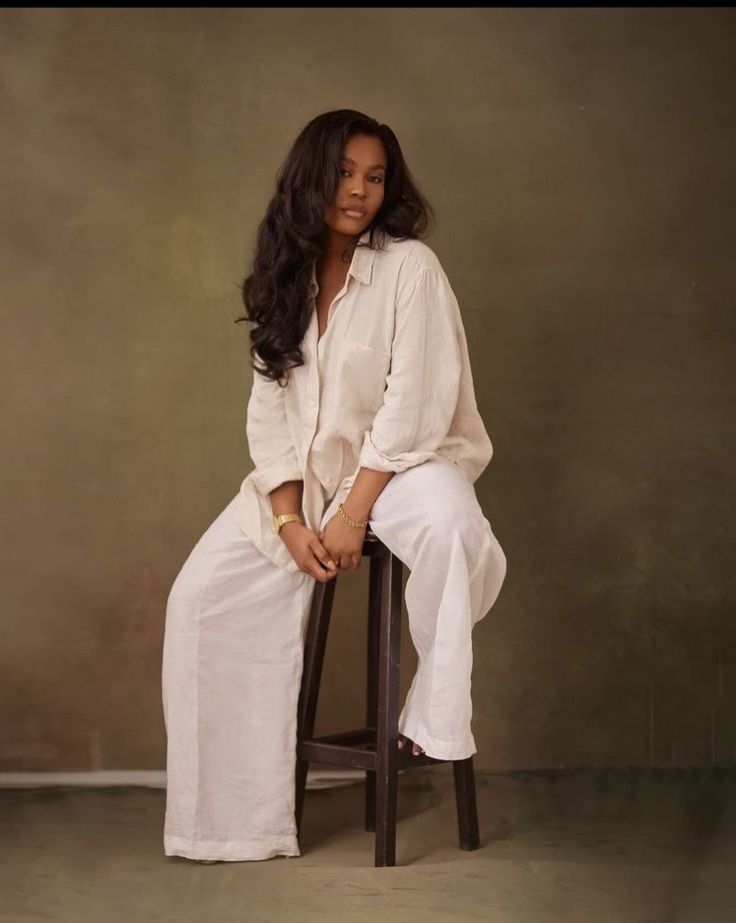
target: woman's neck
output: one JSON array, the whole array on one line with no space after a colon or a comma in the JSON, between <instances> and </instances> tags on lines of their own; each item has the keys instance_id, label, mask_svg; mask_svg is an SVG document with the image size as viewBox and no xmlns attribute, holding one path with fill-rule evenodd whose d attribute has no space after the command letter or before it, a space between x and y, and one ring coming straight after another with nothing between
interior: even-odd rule
<instances>
[{"instance_id":1,"label":"woman's neck","mask_svg":"<svg viewBox=\"0 0 736 923\"><path fill-rule=\"evenodd\" d=\"M323 253L320 262L324 267L334 266L345 262L342 256L344 250L348 249L348 260L352 255L358 238L354 236L340 234L336 233L329 228L325 228L322 238Z\"/></svg>"}]
</instances>

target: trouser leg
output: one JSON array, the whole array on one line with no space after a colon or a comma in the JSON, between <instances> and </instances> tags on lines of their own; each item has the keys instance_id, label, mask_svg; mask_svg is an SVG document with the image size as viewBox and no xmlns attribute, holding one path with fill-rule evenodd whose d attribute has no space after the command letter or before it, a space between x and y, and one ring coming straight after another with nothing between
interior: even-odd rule
<instances>
[{"instance_id":1,"label":"trouser leg","mask_svg":"<svg viewBox=\"0 0 736 923\"><path fill-rule=\"evenodd\" d=\"M371 529L410 570L404 593L409 630L418 658L417 669L399 718L399 732L417 743L427 755L439 759L465 759L477 751L471 727L472 628L495 603L506 575L506 557L479 505L474 489L460 469L450 461L440 457L395 474L379 496L370 513Z\"/></svg>"},{"instance_id":2,"label":"trouser leg","mask_svg":"<svg viewBox=\"0 0 736 923\"><path fill-rule=\"evenodd\" d=\"M164 839L165 854L198 859L244 860L300 855L294 816L297 705L303 665L303 642L315 580L307 574L287 572L266 558L252 543L234 519L235 497L200 538L177 576L168 598L162 665L163 710L167 734L167 794Z\"/></svg>"}]
</instances>

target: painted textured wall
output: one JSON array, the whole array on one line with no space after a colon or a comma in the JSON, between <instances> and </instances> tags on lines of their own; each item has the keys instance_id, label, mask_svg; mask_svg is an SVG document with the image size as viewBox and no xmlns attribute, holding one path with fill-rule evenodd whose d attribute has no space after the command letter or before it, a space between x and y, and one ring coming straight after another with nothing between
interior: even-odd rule
<instances>
[{"instance_id":1,"label":"painted textured wall","mask_svg":"<svg viewBox=\"0 0 736 923\"><path fill-rule=\"evenodd\" d=\"M734 309L733 149L736 12L732 10L421 9L286 9L5 9L0 14L2 61L2 390L4 450L0 459L3 619L0 766L6 769L164 768L165 740L160 700L160 658L167 593L191 546L234 494L251 466L245 439L245 411L251 379L238 288L278 166L299 129L318 112L342 106L361 109L392 125L439 221L431 239L458 295L469 339L479 402L496 454L475 489L510 561L507 582L495 607L475 629L474 716L478 767L518 768L590 765L733 765L736 758L733 487ZM367 579L367 564L340 579L318 730L354 727L362 720L363 622L354 613ZM413 652L405 629L403 690L408 689Z\"/></svg>"}]
</instances>

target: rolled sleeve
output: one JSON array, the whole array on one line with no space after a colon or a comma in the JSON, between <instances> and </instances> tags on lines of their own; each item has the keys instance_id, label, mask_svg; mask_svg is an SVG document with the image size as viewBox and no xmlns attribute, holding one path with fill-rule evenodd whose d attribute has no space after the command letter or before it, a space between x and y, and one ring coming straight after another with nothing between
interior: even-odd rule
<instances>
[{"instance_id":1,"label":"rolled sleeve","mask_svg":"<svg viewBox=\"0 0 736 923\"><path fill-rule=\"evenodd\" d=\"M433 456L450 429L457 408L462 370L462 357L457 335L457 302L446 276L438 268L423 266L404 292L397 293L394 334L392 344L391 363L382 405L377 412L370 430L365 433L359 456L359 466L382 471L399 472L423 462Z\"/></svg>"},{"instance_id":2,"label":"rolled sleeve","mask_svg":"<svg viewBox=\"0 0 736 923\"><path fill-rule=\"evenodd\" d=\"M287 419L285 401L285 389L275 381L267 380L254 369L253 383L247 409L246 432L249 450L254 467L248 478L259 492L266 495L286 481L303 479L303 474L292 439Z\"/></svg>"}]
</instances>

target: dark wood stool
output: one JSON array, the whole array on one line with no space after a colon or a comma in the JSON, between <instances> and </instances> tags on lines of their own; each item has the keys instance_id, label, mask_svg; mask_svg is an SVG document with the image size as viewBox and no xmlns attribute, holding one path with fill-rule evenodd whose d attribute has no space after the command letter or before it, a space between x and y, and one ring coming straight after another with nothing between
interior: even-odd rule
<instances>
[{"instance_id":1,"label":"dark wood stool","mask_svg":"<svg viewBox=\"0 0 736 923\"><path fill-rule=\"evenodd\" d=\"M366 772L365 801L365 831L375 831L375 866L395 866L398 771L406 767L448 762L453 762L460 849L473 850L479 848L479 836L473 763L472 756L462 760L435 759L424 754L412 757L410 744L398 750L399 692L403 562L393 555L368 526L361 555L370 557L367 652L367 694L366 727L314 738L315 717L329 624L337 577L325 583L316 582L305 641L303 670L298 709L295 818L299 837L309 762L362 769Z\"/></svg>"}]
</instances>

